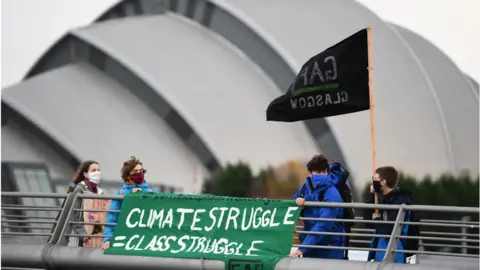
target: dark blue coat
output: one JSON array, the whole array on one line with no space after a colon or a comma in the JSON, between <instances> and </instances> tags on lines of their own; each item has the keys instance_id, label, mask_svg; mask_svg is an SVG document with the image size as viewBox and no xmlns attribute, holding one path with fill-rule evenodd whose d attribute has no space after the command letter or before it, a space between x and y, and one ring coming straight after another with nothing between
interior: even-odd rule
<instances>
[{"instance_id":1,"label":"dark blue coat","mask_svg":"<svg viewBox=\"0 0 480 270\"><path fill-rule=\"evenodd\" d=\"M307 182L304 184L306 188L304 197L306 201L318 201L319 193L323 192L323 202L332 202L339 203L343 201L333 182L331 175L324 175L314 174L312 178L312 182L315 188L313 190ZM299 238L303 245L344 246L344 237L342 236L321 235L307 234L301 234ZM329 232L334 232L343 233L344 231L343 223L322 221L312 221L304 220L304 231ZM303 217L327 218L331 219L343 217L343 208L330 208L306 207L303 211ZM311 248L305 248L303 247L298 249L303 252L303 257L342 259L344 255L344 250L338 250ZM294 198L295 199L299 198L303 185L298 190Z\"/></svg>"},{"instance_id":2,"label":"dark blue coat","mask_svg":"<svg viewBox=\"0 0 480 270\"><path fill-rule=\"evenodd\" d=\"M408 192L396 188L389 193L379 198L381 204L398 205L406 204L407 205L412 204L411 194ZM375 234L382 235L391 235L394 224L374 224ZM373 238L370 245L371 248L386 249L389 242L389 238L383 237L381 238ZM396 221L398 210L381 210L381 217L375 220ZM368 256L368 260L382 261L385 254L382 250L377 252L371 251ZM394 260L397 263L406 263L406 258L405 253L396 253ZM373 210L366 210L364 213L364 219L368 220L372 219ZM404 250L404 247L406 239L403 239L398 242L396 249L399 250ZM406 224L402 226L401 235L406 236L408 231L408 225ZM374 194L372 193L367 203L374 203ZM410 221L410 212L406 212L405 221Z\"/></svg>"}]
</instances>

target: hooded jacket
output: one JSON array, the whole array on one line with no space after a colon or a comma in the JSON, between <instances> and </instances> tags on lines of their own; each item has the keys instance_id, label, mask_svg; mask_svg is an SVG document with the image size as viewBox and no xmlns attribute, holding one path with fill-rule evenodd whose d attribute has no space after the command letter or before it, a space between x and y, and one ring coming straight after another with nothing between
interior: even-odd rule
<instances>
[{"instance_id":1,"label":"hooded jacket","mask_svg":"<svg viewBox=\"0 0 480 270\"><path fill-rule=\"evenodd\" d=\"M411 193L407 191L403 191L398 188L396 188L384 196L380 195L379 202L380 204L395 205L403 205L401 204L411 205L412 203ZM394 225L392 224L374 224L375 234L382 235L391 235ZM378 238L376 237L372 239L370 246L371 248L386 249L390 239L386 237ZM381 210L381 217L374 220L396 221L398 210ZM368 260L382 261L385 254L385 251L369 251ZM396 253L394 260L397 263L406 263L406 258L405 253ZM364 219L368 220L372 220L373 209L364 210ZM404 250L404 246L406 239L403 239L398 242L396 249L399 250ZM408 224L402 225L401 234L402 236L406 236L408 232ZM372 192L367 203L374 203L374 195ZM407 212L404 221L410 221L410 212Z\"/></svg>"},{"instance_id":2,"label":"hooded jacket","mask_svg":"<svg viewBox=\"0 0 480 270\"><path fill-rule=\"evenodd\" d=\"M318 201L319 194L323 192L323 202L333 202L338 203L343 201L337 189L334 185L333 179L330 174L320 175L322 174L315 174L310 178L314 186L313 190L308 183L308 178L305 184L306 188L304 197L306 201ZM303 245L344 246L344 236L321 235L307 234L301 234L299 238ZM304 220L304 231L327 232L335 232L344 233L343 223L322 221L314 221ZM325 218L334 219L343 217L343 208L337 208L305 207L303 211L303 217ZM298 249L302 252L304 257L342 259L344 255L344 250L337 250L310 248L302 247ZM294 200L299 199L303 184L294 196Z\"/></svg>"},{"instance_id":3,"label":"hooded jacket","mask_svg":"<svg viewBox=\"0 0 480 270\"><path fill-rule=\"evenodd\" d=\"M126 195L132 192L133 188L141 188L143 192L159 192L156 190L149 189L146 179L143 184L136 184L130 185L124 184L121 190L117 190L114 195ZM104 233L105 237L103 242L105 243L110 241L115 229L115 226L104 226ZM119 212L108 212L106 219L106 223L117 223L119 215ZM120 200L112 200L110 205L109 210L120 210L122 201Z\"/></svg>"}]
</instances>

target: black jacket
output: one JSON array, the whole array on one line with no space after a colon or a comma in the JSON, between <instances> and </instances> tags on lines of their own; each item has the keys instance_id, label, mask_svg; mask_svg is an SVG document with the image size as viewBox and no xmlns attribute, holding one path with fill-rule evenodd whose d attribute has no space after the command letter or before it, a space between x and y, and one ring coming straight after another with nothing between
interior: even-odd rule
<instances>
[{"instance_id":1,"label":"black jacket","mask_svg":"<svg viewBox=\"0 0 480 270\"><path fill-rule=\"evenodd\" d=\"M408 191L400 190L399 188L395 188L389 193L385 195L379 195L379 203L387 205L403 205L401 204L411 205L412 203L411 193ZM375 229L376 234L391 234L394 224L373 224L373 226L368 226ZM398 210L381 210L381 217L376 220L379 220L395 221L398 214ZM372 220L373 209L365 209L363 216L364 220ZM367 202L368 203L374 203L374 195L375 194L371 193Z\"/></svg>"},{"instance_id":2,"label":"black jacket","mask_svg":"<svg viewBox=\"0 0 480 270\"><path fill-rule=\"evenodd\" d=\"M392 205L412 204L411 193L407 191L403 191L397 188L385 195L379 197L379 204ZM395 224L372 224L376 235L391 235L394 225ZM370 247L372 248L385 249L387 248L390 237L373 237ZM381 216L375 220L393 221L397 220L398 210L380 210ZM385 252L380 252L370 251L368 257L368 261L372 260L381 261L385 255ZM406 259L406 253L396 253L394 260L397 263L405 263ZM364 219L371 220L374 210L369 210L364 212ZM406 235L408 231L408 225L403 225L401 235ZM404 250L404 245L401 240L395 249ZM374 194L370 194L370 197L367 203L374 203ZM405 220L408 221L409 215L405 215Z\"/></svg>"}]
</instances>

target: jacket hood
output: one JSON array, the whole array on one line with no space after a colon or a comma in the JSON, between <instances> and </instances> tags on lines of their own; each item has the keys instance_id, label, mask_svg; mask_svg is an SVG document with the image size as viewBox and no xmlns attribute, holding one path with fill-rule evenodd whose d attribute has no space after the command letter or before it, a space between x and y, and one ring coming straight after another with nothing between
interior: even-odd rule
<instances>
[{"instance_id":1,"label":"jacket hood","mask_svg":"<svg viewBox=\"0 0 480 270\"><path fill-rule=\"evenodd\" d=\"M349 176L349 172L339 163L335 162L330 165L330 172L329 174L334 185L337 185L344 182L349 186L349 184L347 180Z\"/></svg>"},{"instance_id":2,"label":"jacket hood","mask_svg":"<svg viewBox=\"0 0 480 270\"><path fill-rule=\"evenodd\" d=\"M329 187L333 185L333 183L331 177L327 174L313 174L312 177L308 176L307 179L310 178L315 187L315 189L324 189Z\"/></svg>"},{"instance_id":3,"label":"jacket hood","mask_svg":"<svg viewBox=\"0 0 480 270\"><path fill-rule=\"evenodd\" d=\"M393 201L400 200L406 202L412 202L412 194L411 192L407 190L403 190L397 187L387 194L383 196L383 200L388 201Z\"/></svg>"},{"instance_id":4,"label":"jacket hood","mask_svg":"<svg viewBox=\"0 0 480 270\"><path fill-rule=\"evenodd\" d=\"M346 170L340 163L336 162L330 164L330 171L333 172L338 172L342 173L346 172Z\"/></svg>"}]
</instances>

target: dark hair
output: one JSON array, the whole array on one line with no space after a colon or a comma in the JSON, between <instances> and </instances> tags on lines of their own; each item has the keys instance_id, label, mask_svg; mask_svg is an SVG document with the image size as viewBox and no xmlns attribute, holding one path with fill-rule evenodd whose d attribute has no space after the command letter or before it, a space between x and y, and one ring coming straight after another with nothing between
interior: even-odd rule
<instances>
[{"instance_id":1,"label":"dark hair","mask_svg":"<svg viewBox=\"0 0 480 270\"><path fill-rule=\"evenodd\" d=\"M328 161L326 157L322 155L315 155L307 164L307 169L309 172L313 172L316 171L321 172L325 171L329 172L329 165Z\"/></svg>"},{"instance_id":2,"label":"dark hair","mask_svg":"<svg viewBox=\"0 0 480 270\"><path fill-rule=\"evenodd\" d=\"M67 193L68 193L72 192L76 185L85 180L85 178L84 173L88 172L89 168L92 164L100 164L96 161L92 160L87 160L83 162L82 162L78 168L73 178L73 184L68 188Z\"/></svg>"},{"instance_id":3,"label":"dark hair","mask_svg":"<svg viewBox=\"0 0 480 270\"><path fill-rule=\"evenodd\" d=\"M130 176L130 172L139 164L143 166L142 162L134 156L133 155L130 159L124 162L122 167L121 170L121 176L124 182L128 180ZM146 171L144 168L143 172L146 173Z\"/></svg>"},{"instance_id":4,"label":"dark hair","mask_svg":"<svg viewBox=\"0 0 480 270\"><path fill-rule=\"evenodd\" d=\"M381 180L386 180L386 185L390 188L394 188L397 186L398 178L398 173L396 169L392 166L384 166L376 169L376 173L379 175Z\"/></svg>"}]
</instances>

